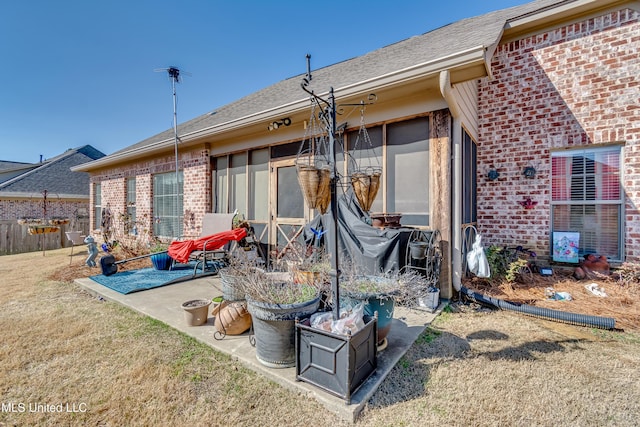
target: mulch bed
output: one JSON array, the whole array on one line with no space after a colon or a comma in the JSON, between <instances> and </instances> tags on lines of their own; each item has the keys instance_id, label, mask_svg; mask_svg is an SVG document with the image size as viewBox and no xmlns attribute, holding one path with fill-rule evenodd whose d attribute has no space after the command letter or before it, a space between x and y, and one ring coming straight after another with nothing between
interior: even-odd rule
<instances>
[{"instance_id":1,"label":"mulch bed","mask_svg":"<svg viewBox=\"0 0 640 427\"><path fill-rule=\"evenodd\" d=\"M572 276L570 271L559 271L548 277L534 274L533 279L527 283L517 282L496 281L476 278L476 277L463 281L464 286L480 293L507 301L581 314L614 318L616 323L616 329L640 332L640 283L622 283L615 278L599 277L595 279L576 280ZM568 292L571 296L572 300L559 300L548 298L546 288L552 288L556 292ZM595 282L606 293L606 297L596 296L584 287Z\"/></svg>"}]
</instances>

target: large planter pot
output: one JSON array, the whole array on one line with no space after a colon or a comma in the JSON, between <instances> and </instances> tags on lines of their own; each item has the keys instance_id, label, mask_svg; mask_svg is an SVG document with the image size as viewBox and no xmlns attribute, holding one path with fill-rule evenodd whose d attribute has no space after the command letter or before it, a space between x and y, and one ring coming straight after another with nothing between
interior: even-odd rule
<instances>
[{"instance_id":1,"label":"large planter pot","mask_svg":"<svg viewBox=\"0 0 640 427\"><path fill-rule=\"evenodd\" d=\"M171 266L172 262L172 258L165 252L160 252L152 255L151 260L153 265L156 270L169 270Z\"/></svg>"},{"instance_id":2,"label":"large planter pot","mask_svg":"<svg viewBox=\"0 0 640 427\"><path fill-rule=\"evenodd\" d=\"M295 346L295 319L303 320L309 317L318 310L320 296L311 300L296 304L274 304L257 301L247 298L247 308L252 317L255 340L256 357L260 363L271 368L286 368L295 366L296 359Z\"/></svg>"},{"instance_id":3,"label":"large planter pot","mask_svg":"<svg viewBox=\"0 0 640 427\"><path fill-rule=\"evenodd\" d=\"M237 276L231 274L223 269L220 269L219 273L223 297L224 301L240 301L245 299L245 294L241 291L241 287L237 285L238 281L242 279Z\"/></svg>"},{"instance_id":4,"label":"large planter pot","mask_svg":"<svg viewBox=\"0 0 640 427\"><path fill-rule=\"evenodd\" d=\"M378 313L377 329L378 337L377 342L380 351L386 347L386 338L391 328L395 305L395 300L393 296L384 294L380 295L370 294L352 294L350 293L344 296L353 304L364 303L364 314L373 317L376 312Z\"/></svg>"},{"instance_id":5,"label":"large planter pot","mask_svg":"<svg viewBox=\"0 0 640 427\"><path fill-rule=\"evenodd\" d=\"M211 302L210 300L190 300L182 304L185 314L185 320L189 326L199 326L204 324L207 322L209 309Z\"/></svg>"},{"instance_id":6,"label":"large planter pot","mask_svg":"<svg viewBox=\"0 0 640 427\"><path fill-rule=\"evenodd\" d=\"M345 399L347 404L351 404L351 397L377 369L377 323L375 318L365 315L363 319L365 326L353 334L343 335L311 327L309 318L296 324L296 347L297 351L296 370L296 379L313 384L332 394Z\"/></svg>"}]
</instances>

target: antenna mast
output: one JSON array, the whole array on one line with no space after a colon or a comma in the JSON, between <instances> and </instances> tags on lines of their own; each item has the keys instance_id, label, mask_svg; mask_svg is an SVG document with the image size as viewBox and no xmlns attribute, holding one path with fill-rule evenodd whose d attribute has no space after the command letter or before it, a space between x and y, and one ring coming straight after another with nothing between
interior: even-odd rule
<instances>
[{"instance_id":1,"label":"antenna mast","mask_svg":"<svg viewBox=\"0 0 640 427\"><path fill-rule=\"evenodd\" d=\"M176 185L176 201L175 206L176 212L174 230L175 237L179 237L180 215L179 209L180 203L180 198L179 191L180 191L179 180L178 145L177 116L177 104L176 83L179 82L180 70L175 67L171 67L167 70L168 74L172 81L173 105L173 118L174 140L175 173Z\"/></svg>"},{"instance_id":2,"label":"antenna mast","mask_svg":"<svg viewBox=\"0 0 640 427\"><path fill-rule=\"evenodd\" d=\"M179 141L177 125L177 102L176 83L180 83L180 71L176 66L163 69L157 69L153 71L167 71L172 83L173 107L173 119L174 141L175 172L176 186L175 197L176 199L174 208L175 212L174 237L179 237L180 215L179 216L180 197L179 193L180 189L179 184L179 169L178 146Z\"/></svg>"}]
</instances>

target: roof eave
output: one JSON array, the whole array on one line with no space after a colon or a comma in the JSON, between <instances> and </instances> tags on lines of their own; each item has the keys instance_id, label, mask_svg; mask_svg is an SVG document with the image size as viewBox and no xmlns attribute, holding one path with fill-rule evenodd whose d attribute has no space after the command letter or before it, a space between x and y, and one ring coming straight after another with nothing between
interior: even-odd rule
<instances>
[{"instance_id":1,"label":"roof eave","mask_svg":"<svg viewBox=\"0 0 640 427\"><path fill-rule=\"evenodd\" d=\"M574 0L552 5L546 8L540 9L527 14L509 19L506 23L502 42L511 41L524 35L533 33L541 28L552 26L559 23L564 23L581 19L586 15L592 14L621 5L637 3L626 0Z\"/></svg>"}]
</instances>

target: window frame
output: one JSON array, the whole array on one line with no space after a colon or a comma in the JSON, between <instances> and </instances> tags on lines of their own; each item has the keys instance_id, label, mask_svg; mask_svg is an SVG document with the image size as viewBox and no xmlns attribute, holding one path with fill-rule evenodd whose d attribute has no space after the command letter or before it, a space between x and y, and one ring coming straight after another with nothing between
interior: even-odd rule
<instances>
[{"instance_id":1,"label":"window frame","mask_svg":"<svg viewBox=\"0 0 640 427\"><path fill-rule=\"evenodd\" d=\"M597 252L615 262L622 262L624 258L624 238L625 204L623 167L624 163L622 145L614 144L608 144L601 146L589 146L558 150L551 150L550 155L551 164L550 183L551 200L550 205L550 247L553 247L553 232L576 231L581 233L579 245L579 255ZM571 230L556 228L557 217L560 213L555 211L560 207L569 209L568 221L572 221L574 214L570 211L582 208L583 214L577 214L575 218L580 219L585 217L584 211L593 209L593 215L601 215L606 206L615 206L617 211L617 224L615 231L617 237L616 254L603 250L603 227L598 223L589 223ZM554 174L556 164L553 159L560 158L569 158L574 159L579 158L581 154L583 159L593 159L593 173L584 172L589 170L588 161L582 160L584 165L580 171L569 171L568 175ZM618 157L615 173L599 170L605 162L598 161L598 153L615 153ZM612 188L598 196L598 185L606 180L607 185L611 186L611 176L617 176L617 188ZM588 242L583 239L585 230L591 233L597 232L600 236L595 241L591 237ZM605 194L617 194L618 198L604 197ZM563 170L567 170L566 165L558 164ZM590 194L589 190L590 185L594 188ZM582 197L576 197L581 193Z\"/></svg>"},{"instance_id":2,"label":"window frame","mask_svg":"<svg viewBox=\"0 0 640 427\"><path fill-rule=\"evenodd\" d=\"M158 180L161 178L170 177L175 180L176 172L170 172L154 174L152 180L153 195L152 199L153 221L153 234L157 237L169 237L174 238L181 237L183 232L184 202L184 175L183 171L179 171L178 176L178 199L177 216L173 215L168 215L160 211L165 209L167 205L171 205L171 209L175 210L175 205L174 201L176 197L175 191L165 194L159 194ZM162 225L163 219L166 225L171 218L171 225L175 226L173 233L175 236L166 235L167 227ZM162 203L168 201L168 203Z\"/></svg>"},{"instance_id":3,"label":"window frame","mask_svg":"<svg viewBox=\"0 0 640 427\"><path fill-rule=\"evenodd\" d=\"M94 216L94 222L93 220L94 229L97 230L101 229L102 225L101 223L102 219L102 186L101 182L94 183L94 192L93 196L94 202L94 210L93 208Z\"/></svg>"},{"instance_id":4,"label":"window frame","mask_svg":"<svg viewBox=\"0 0 640 427\"><path fill-rule=\"evenodd\" d=\"M136 208L136 199L137 195L136 188L136 177L126 178L126 205L125 209L127 217L125 233L132 235L137 235L138 233L137 227Z\"/></svg>"}]
</instances>

